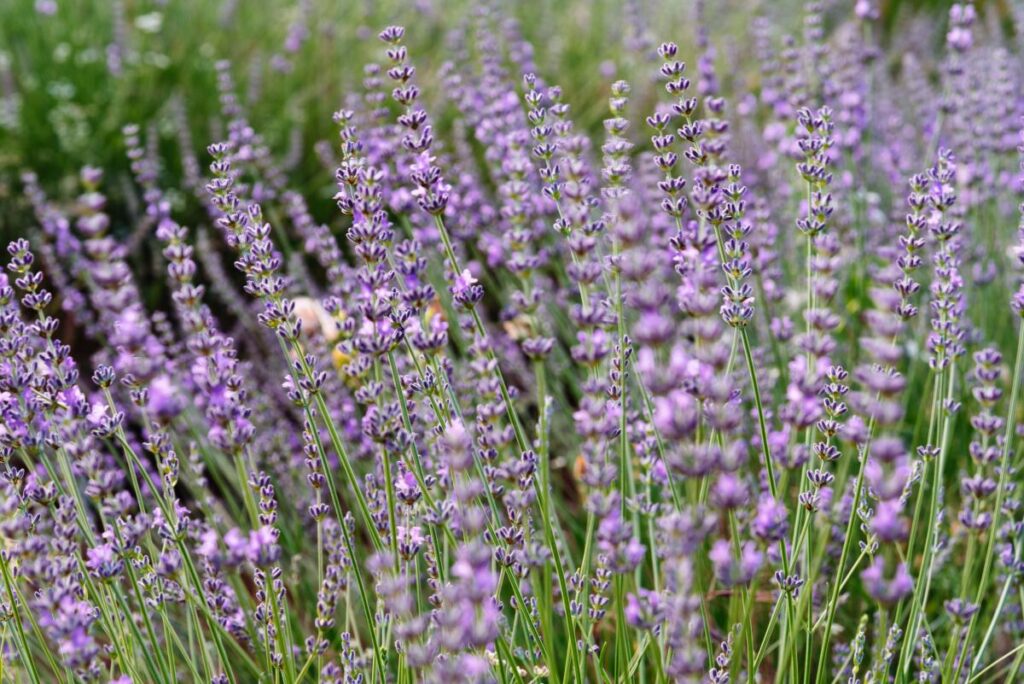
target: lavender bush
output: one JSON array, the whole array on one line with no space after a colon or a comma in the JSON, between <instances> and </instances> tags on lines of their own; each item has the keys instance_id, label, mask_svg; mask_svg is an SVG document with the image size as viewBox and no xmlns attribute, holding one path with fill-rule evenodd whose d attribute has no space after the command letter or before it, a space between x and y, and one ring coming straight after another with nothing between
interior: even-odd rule
<instances>
[{"instance_id":1,"label":"lavender bush","mask_svg":"<svg viewBox=\"0 0 1024 684\"><path fill-rule=\"evenodd\" d=\"M9 241L0 286L0 682L502 682L1013 682L1024 667L1024 520L1020 485L1024 328L1024 105L1019 74L1024 12L955 3L945 15L842 2L589 3L354 8L347 22L330 2L266 3L274 27L252 57L236 44L256 20L244 2L114 1L93 17L84 3L19 0L0 13L24 30L0 33L0 212Z\"/></svg>"}]
</instances>

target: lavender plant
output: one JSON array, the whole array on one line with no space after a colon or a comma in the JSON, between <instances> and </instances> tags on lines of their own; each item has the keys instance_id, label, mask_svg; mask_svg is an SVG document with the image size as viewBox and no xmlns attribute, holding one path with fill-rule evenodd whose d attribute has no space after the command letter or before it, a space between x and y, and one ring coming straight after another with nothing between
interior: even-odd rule
<instances>
[{"instance_id":1,"label":"lavender plant","mask_svg":"<svg viewBox=\"0 0 1024 684\"><path fill-rule=\"evenodd\" d=\"M881 8L877 3L654 3L537 5L419 3L408 28L388 22L409 7L355 8L346 24L319 0L267 3L275 27L256 51L231 41L260 23L242 3L116 2L99 14L103 35L71 30L84 17L75 2L16 0L44 28L36 43L0 35L0 211L8 241L0 287L0 682L530 683L623 682L1014 682L1024 669L1024 525L1020 469L1024 315L1024 114L1017 94L1023 11L1002 17L994 5L954 4L945 16ZM116 94L101 122L74 91L75 68ZM177 85L150 108L145 81L157 69ZM49 138L31 117L45 107Z\"/></svg>"}]
</instances>

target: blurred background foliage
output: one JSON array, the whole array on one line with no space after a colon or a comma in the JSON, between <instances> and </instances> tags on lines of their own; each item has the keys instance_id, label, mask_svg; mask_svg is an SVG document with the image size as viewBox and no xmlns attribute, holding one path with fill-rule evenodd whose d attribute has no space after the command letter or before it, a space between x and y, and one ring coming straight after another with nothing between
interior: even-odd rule
<instances>
[{"instance_id":1,"label":"blurred background foliage","mask_svg":"<svg viewBox=\"0 0 1024 684\"><path fill-rule=\"evenodd\" d=\"M78 169L87 164L104 168L113 217L127 227L139 203L132 188L121 132L125 123L139 123L161 154L163 187L181 188L181 144L191 144L197 154L223 135L216 85L216 61L228 59L250 121L287 168L290 185L315 201L332 195L332 177L313 151L317 141L334 140L331 114L359 89L364 65L382 57L375 33L386 24L403 23L409 27L409 44L423 79L425 100L432 109L444 136L448 110L437 75L452 50L431 49L447 40L455 17L467 18L472 2L443 0L1 0L0 13L0 237L7 239L24 233L24 221L30 220L19 179L23 171L36 171L44 188L57 197L73 197ZM638 12L654 40L677 40L687 56L692 56L692 2L660 3L657 17L643 0L533 0L509 3L550 82L562 85L580 124L596 132L604 115L608 88L618 69L631 72L636 55L624 46L625 15ZM706 9L721 59L733 64L752 57L746 36L753 13L766 12L799 34L802 3L798 0L713 0ZM949 0L882 0L883 40L897 39L914 16L927 15L938 48ZM1009 0L977 0L981 20L1009 23ZM193 198L175 196L183 219L199 220L203 213ZM851 0L832 0L825 15L846 16ZM313 212L326 221L334 210L330 202L311 201ZM741 70L722 69L725 78Z\"/></svg>"}]
</instances>

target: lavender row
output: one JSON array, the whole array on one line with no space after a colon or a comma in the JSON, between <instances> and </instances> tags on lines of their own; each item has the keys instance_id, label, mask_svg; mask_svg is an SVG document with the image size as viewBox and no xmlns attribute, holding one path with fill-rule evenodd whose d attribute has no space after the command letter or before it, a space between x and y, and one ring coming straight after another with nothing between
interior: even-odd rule
<instances>
[{"instance_id":1,"label":"lavender row","mask_svg":"<svg viewBox=\"0 0 1024 684\"><path fill-rule=\"evenodd\" d=\"M69 190L26 168L19 183L31 218L18 225L0 282L0 681L207 682L953 682L1014 681L1024 665L1024 545L1020 482L1020 389L1024 360L1024 104L1018 93L1019 45L970 3L910 27L942 37L940 50L915 37L885 39L874 2L858 0L851 9L808 1L791 36L783 19L758 13L745 46L726 45L715 21L732 20L731 11L698 1L677 42L635 2L626 2L613 61L600 65L602 102L578 101L579 84L549 69L510 7L485 2L451 25L435 56L414 52L416 27L389 26L365 38L371 58L333 119L337 138L306 150L299 135L282 154L254 121L254 95L239 93L234 62L216 61L215 116L201 136L189 127L189 98L168 103L174 145L145 120L120 128L129 178L86 165ZM316 3L300 1L272 66L285 79L317 44ZM133 64L122 4L106 66L117 79ZM298 171L307 157L324 171L310 188Z\"/></svg>"}]
</instances>

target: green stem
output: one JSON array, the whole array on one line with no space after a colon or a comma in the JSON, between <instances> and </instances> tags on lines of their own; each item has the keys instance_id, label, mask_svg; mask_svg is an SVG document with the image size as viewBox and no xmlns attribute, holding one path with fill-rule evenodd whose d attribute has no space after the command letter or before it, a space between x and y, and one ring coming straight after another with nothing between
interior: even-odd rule
<instances>
[{"instance_id":1,"label":"green stem","mask_svg":"<svg viewBox=\"0 0 1024 684\"><path fill-rule=\"evenodd\" d=\"M1016 422L1016 412L1021 380L1022 366L1024 362L1024 322L1018 322L1018 340L1012 382L1012 387L1005 425L1003 447L1000 462L1000 473L996 499L985 552L982 574L974 604L981 605L986 595L994 555L993 551L1009 477L1009 461L1013 432ZM975 611L971 618L966 631L965 641L969 644L976 625L979 611ZM952 681L958 681L964 660L961 658Z\"/></svg>"},{"instance_id":2,"label":"green stem","mask_svg":"<svg viewBox=\"0 0 1024 684\"><path fill-rule=\"evenodd\" d=\"M865 468L868 456L867 452L859 450L859 465L853 501L845 532L844 542L836 572L838 577L842 576L854 536L855 523L858 518L858 510L863 491ZM841 582L835 581L833 586L828 605L826 623L819 655L817 672L814 680L820 684L825 672L832 627L837 607Z\"/></svg>"},{"instance_id":3,"label":"green stem","mask_svg":"<svg viewBox=\"0 0 1024 684\"><path fill-rule=\"evenodd\" d=\"M0 551L0 569L3 573L4 583L14 618L15 634L19 644L19 653L29 672L29 676L34 684L40 684L40 680L23 627L18 601L14 595L14 586L8 563L8 555L6 551Z\"/></svg>"}]
</instances>

